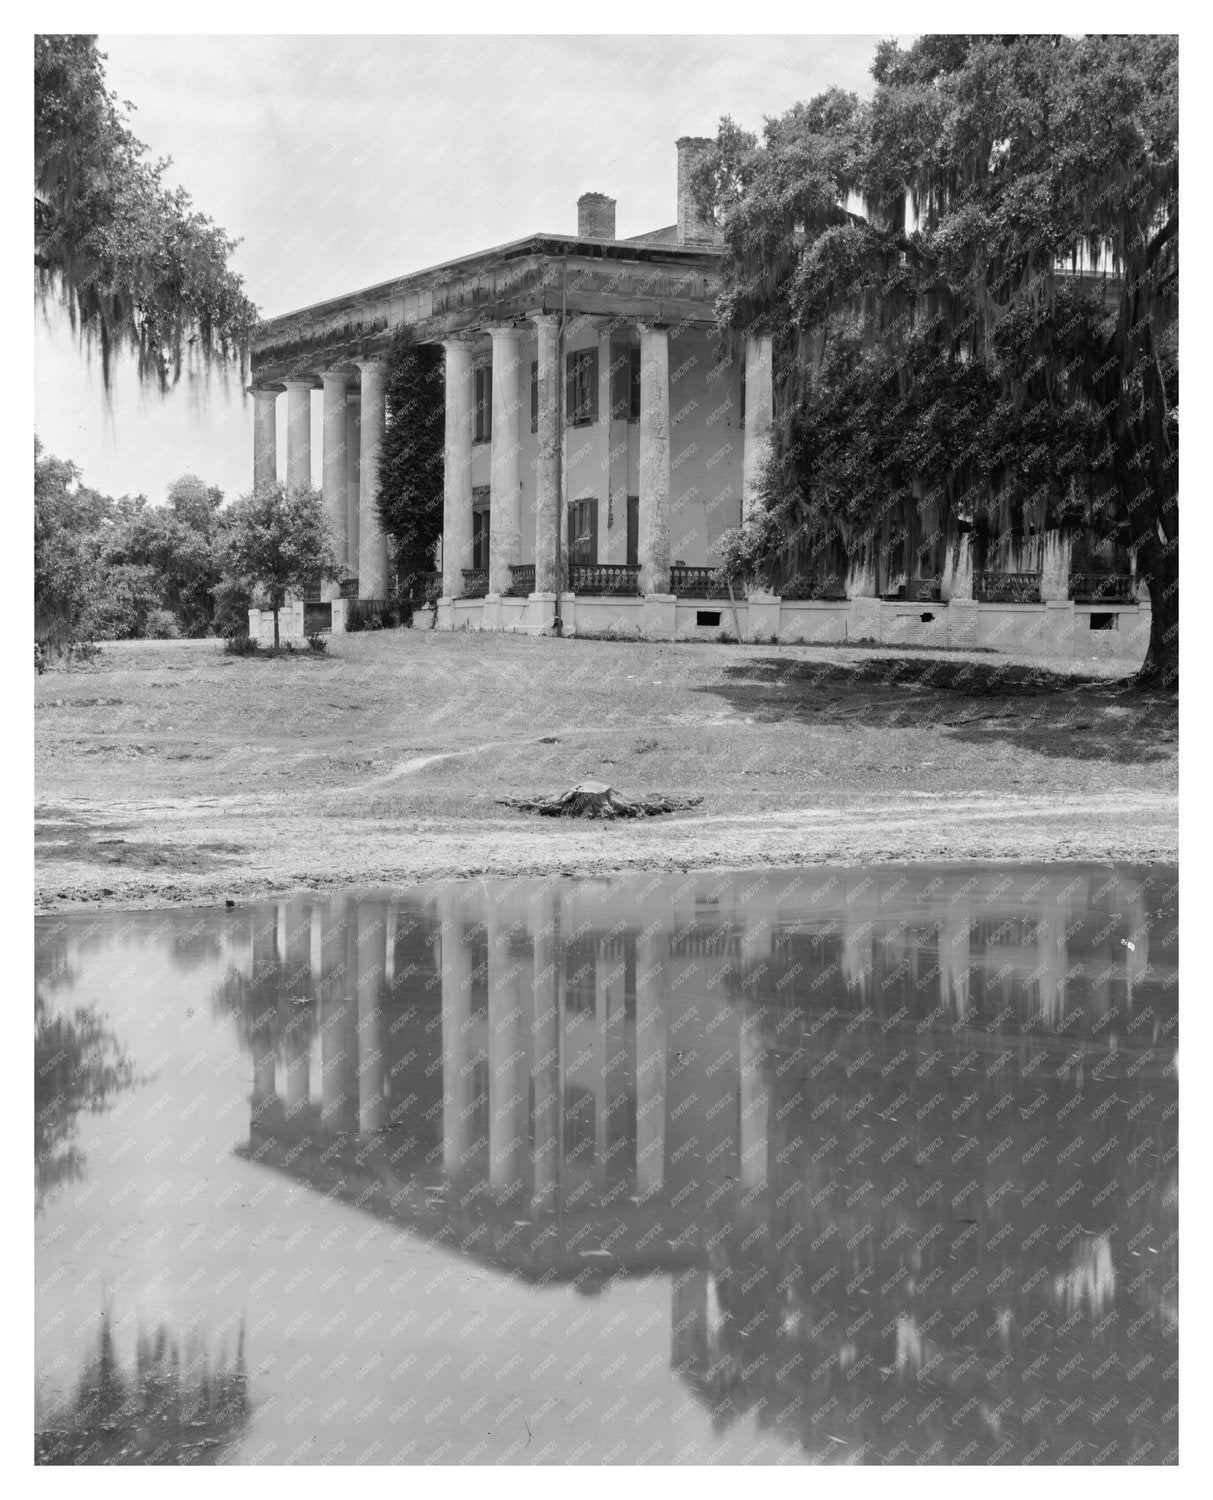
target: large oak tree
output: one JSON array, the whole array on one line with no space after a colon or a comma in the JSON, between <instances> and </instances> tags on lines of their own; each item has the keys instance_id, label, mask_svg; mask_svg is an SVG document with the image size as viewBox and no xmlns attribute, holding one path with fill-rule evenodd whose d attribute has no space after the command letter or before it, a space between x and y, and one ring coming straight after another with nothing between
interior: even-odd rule
<instances>
[{"instance_id":1,"label":"large oak tree","mask_svg":"<svg viewBox=\"0 0 1213 1500\"><path fill-rule=\"evenodd\" d=\"M768 470L764 509L733 542L735 555L767 560L792 527L816 535L832 527L848 549L880 544L928 511L953 541L959 526L1016 506L1033 527L1085 527L1134 551L1153 606L1151 636L1140 682L1172 686L1178 667L1177 285L1178 281L1178 45L1175 37L946 36L877 48L870 100L834 90L767 122L761 141L725 119L699 185L723 225L727 252L720 318L735 339L755 328L774 334L779 369L779 460Z\"/></svg>"}]
</instances>

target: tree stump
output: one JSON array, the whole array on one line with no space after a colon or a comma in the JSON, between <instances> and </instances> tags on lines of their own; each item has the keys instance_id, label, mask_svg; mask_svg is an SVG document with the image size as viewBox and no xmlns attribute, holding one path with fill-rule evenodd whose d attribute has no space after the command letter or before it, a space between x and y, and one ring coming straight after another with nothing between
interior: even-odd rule
<instances>
[{"instance_id":1,"label":"tree stump","mask_svg":"<svg viewBox=\"0 0 1213 1500\"><path fill-rule=\"evenodd\" d=\"M652 793L641 801L629 799L605 782L589 780L584 782L557 796L526 799L514 798L498 799L499 804L552 817L577 817L595 819L611 819L653 816L685 809L700 804L702 797L672 797Z\"/></svg>"}]
</instances>

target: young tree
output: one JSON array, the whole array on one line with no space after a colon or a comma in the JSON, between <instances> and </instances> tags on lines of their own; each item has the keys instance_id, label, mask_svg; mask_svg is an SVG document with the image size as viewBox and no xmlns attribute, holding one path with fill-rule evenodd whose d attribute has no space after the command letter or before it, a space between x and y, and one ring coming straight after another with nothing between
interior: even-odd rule
<instances>
[{"instance_id":1,"label":"young tree","mask_svg":"<svg viewBox=\"0 0 1213 1500\"><path fill-rule=\"evenodd\" d=\"M56 654L86 638L99 593L100 575L94 496L78 487L79 471L73 463L45 454L40 440L35 436L34 487L34 562L35 640L40 650Z\"/></svg>"},{"instance_id":2,"label":"young tree","mask_svg":"<svg viewBox=\"0 0 1213 1500\"><path fill-rule=\"evenodd\" d=\"M1083 524L1135 551L1152 600L1152 631L1140 683L1173 686L1178 666L1177 276L1178 272L1178 45L1175 37L925 36L903 53L893 42L878 46L870 102L834 90L767 122L763 144L725 120L699 186L721 214L727 249L721 317L737 338L753 328L771 332L786 379L780 388L782 465L767 493L787 510L829 508L849 489L846 525L864 539L904 527L928 496L952 527L973 510L1012 506L1039 525ZM849 367L838 347L853 341ZM821 440L823 412L834 429Z\"/></svg>"},{"instance_id":3,"label":"young tree","mask_svg":"<svg viewBox=\"0 0 1213 1500\"><path fill-rule=\"evenodd\" d=\"M432 570L436 545L442 534L443 517L445 396L443 355L440 346L415 344L409 329L402 326L395 334L388 348L386 390L388 417L380 451L378 507L382 523L394 546L398 595L403 599L415 597L417 575Z\"/></svg>"},{"instance_id":4,"label":"young tree","mask_svg":"<svg viewBox=\"0 0 1213 1500\"><path fill-rule=\"evenodd\" d=\"M299 592L319 579L340 579L345 571L337 560L334 541L325 516L321 492L311 488L288 489L277 482L257 489L230 508L223 567L229 581L264 594L273 613L275 650L279 645L279 611L289 592Z\"/></svg>"},{"instance_id":5,"label":"young tree","mask_svg":"<svg viewBox=\"0 0 1213 1500\"><path fill-rule=\"evenodd\" d=\"M229 262L237 243L193 207L187 192L165 188L162 179L169 162L147 160L147 147L132 135L116 95L106 89L104 58L91 35L50 35L34 37L35 117L34 209L36 289L42 300L58 297L87 346L100 349L104 385L109 391L114 353L123 347L136 353L139 379L165 390L179 379L187 352L198 353L205 363L238 361L243 377L249 338L258 316Z\"/></svg>"}]
</instances>

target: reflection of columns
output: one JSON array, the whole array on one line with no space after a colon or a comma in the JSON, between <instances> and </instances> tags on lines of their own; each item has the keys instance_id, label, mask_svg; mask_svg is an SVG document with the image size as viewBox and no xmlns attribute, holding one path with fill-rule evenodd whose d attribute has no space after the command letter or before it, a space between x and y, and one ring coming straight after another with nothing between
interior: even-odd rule
<instances>
[{"instance_id":1,"label":"reflection of columns","mask_svg":"<svg viewBox=\"0 0 1213 1500\"><path fill-rule=\"evenodd\" d=\"M340 370L328 370L323 373L323 489L324 509L333 538L335 555L344 569L348 553L347 532L347 451L346 374ZM341 597L339 582L327 579L322 584L323 598L330 599Z\"/></svg>"},{"instance_id":2,"label":"reflection of columns","mask_svg":"<svg viewBox=\"0 0 1213 1500\"><path fill-rule=\"evenodd\" d=\"M456 915L457 905L448 891L439 897L439 912L442 918L441 939L443 1080L443 1168L449 1175L458 1172L471 1145L474 1116L472 1105L474 1079L472 1058L471 985L469 980L471 956L466 945L461 943L462 925Z\"/></svg>"},{"instance_id":3,"label":"reflection of columns","mask_svg":"<svg viewBox=\"0 0 1213 1500\"><path fill-rule=\"evenodd\" d=\"M313 387L310 380L292 380L285 382L287 395L287 486L290 490L310 488L312 482L311 459L311 395Z\"/></svg>"},{"instance_id":4,"label":"reflection of columns","mask_svg":"<svg viewBox=\"0 0 1213 1500\"><path fill-rule=\"evenodd\" d=\"M664 1174L666 1097L666 1033L659 987L660 968L655 941L648 937L638 942L636 956L636 1013L635 1030L637 1103L636 1116L636 1194L642 1197L661 1191Z\"/></svg>"},{"instance_id":5,"label":"reflection of columns","mask_svg":"<svg viewBox=\"0 0 1213 1500\"><path fill-rule=\"evenodd\" d=\"M767 1175L769 1098L763 1074L763 1047L759 1031L759 1016L742 1014L740 1035L740 1181L744 1190L760 1189L766 1185Z\"/></svg>"},{"instance_id":6,"label":"reflection of columns","mask_svg":"<svg viewBox=\"0 0 1213 1500\"><path fill-rule=\"evenodd\" d=\"M560 585L558 554L561 500L558 431L560 388L558 318L556 314L542 314L533 318L538 333L537 370L538 393L536 482L535 592L556 594Z\"/></svg>"},{"instance_id":7,"label":"reflection of columns","mask_svg":"<svg viewBox=\"0 0 1213 1500\"><path fill-rule=\"evenodd\" d=\"M383 919L364 912L358 919L357 972L358 1130L363 1134L381 1128L385 1118L384 1082L385 1076L384 1058L380 1046L380 1025L379 996L383 967L380 957L384 927Z\"/></svg>"},{"instance_id":8,"label":"reflection of columns","mask_svg":"<svg viewBox=\"0 0 1213 1500\"><path fill-rule=\"evenodd\" d=\"M288 1003L283 1040L283 1093L289 1114L307 1103L309 1095L309 1053L312 1007L298 1004L298 1000L310 997L310 953L311 923L307 905L297 900L286 907L285 992Z\"/></svg>"},{"instance_id":9,"label":"reflection of columns","mask_svg":"<svg viewBox=\"0 0 1213 1500\"><path fill-rule=\"evenodd\" d=\"M347 549L345 561L348 576L354 578L358 576L360 528L359 521L361 455L361 390L347 392L346 411L346 444L347 460L346 483L346 541Z\"/></svg>"},{"instance_id":10,"label":"reflection of columns","mask_svg":"<svg viewBox=\"0 0 1213 1500\"><path fill-rule=\"evenodd\" d=\"M959 1016L965 1014L969 1008L971 955L971 903L967 898L958 903L950 902L940 926L939 938L940 998L945 1005L951 1005Z\"/></svg>"},{"instance_id":11,"label":"reflection of columns","mask_svg":"<svg viewBox=\"0 0 1213 1500\"><path fill-rule=\"evenodd\" d=\"M387 545L378 512L379 479L378 468L386 416L384 363L382 359L371 358L358 361L361 372L361 395L359 515L359 598L385 601L387 595Z\"/></svg>"},{"instance_id":12,"label":"reflection of columns","mask_svg":"<svg viewBox=\"0 0 1213 1500\"><path fill-rule=\"evenodd\" d=\"M773 414L772 340L770 334L747 337L745 355L745 414L743 468L743 516L750 516L758 506L758 479L772 446Z\"/></svg>"},{"instance_id":13,"label":"reflection of columns","mask_svg":"<svg viewBox=\"0 0 1213 1500\"><path fill-rule=\"evenodd\" d=\"M670 582L669 503L670 495L669 408L669 358L667 329L641 325L641 402L639 452L639 498L638 553L641 570L641 591L645 594L667 594Z\"/></svg>"},{"instance_id":14,"label":"reflection of columns","mask_svg":"<svg viewBox=\"0 0 1213 1500\"><path fill-rule=\"evenodd\" d=\"M275 483L277 475L276 414L277 393L273 390L254 388L254 490Z\"/></svg>"},{"instance_id":15,"label":"reflection of columns","mask_svg":"<svg viewBox=\"0 0 1213 1500\"><path fill-rule=\"evenodd\" d=\"M473 347L466 339L452 339L444 342L445 360L445 440L444 463L443 568L442 594L447 598L460 597L463 592L462 569L472 567L472 436L471 415Z\"/></svg>"},{"instance_id":16,"label":"reflection of columns","mask_svg":"<svg viewBox=\"0 0 1213 1500\"><path fill-rule=\"evenodd\" d=\"M530 1000L523 971L511 977L508 939L503 941L497 920L490 916L488 938L489 1178L492 1187L501 1192L514 1192L523 1185L528 1142L529 1013L523 999Z\"/></svg>"},{"instance_id":17,"label":"reflection of columns","mask_svg":"<svg viewBox=\"0 0 1213 1500\"><path fill-rule=\"evenodd\" d=\"M490 474L490 593L505 594L513 584L509 565L520 563L521 521L521 416L523 404L522 360L520 352L521 331L511 326L492 328L492 418Z\"/></svg>"},{"instance_id":18,"label":"reflection of columns","mask_svg":"<svg viewBox=\"0 0 1213 1500\"><path fill-rule=\"evenodd\" d=\"M534 1086L533 1129L534 1205L538 1208L553 1207L558 1187L561 1146L560 1136L562 1091L560 1046L561 1013L557 967L556 903L554 893L547 897L541 909L548 919L534 938L533 996L532 1003L532 1046Z\"/></svg>"},{"instance_id":19,"label":"reflection of columns","mask_svg":"<svg viewBox=\"0 0 1213 1500\"><path fill-rule=\"evenodd\" d=\"M345 998L352 987L351 963L353 945L349 939L350 924L355 920L353 904L344 901L336 910L335 932L330 933L325 963L326 970L325 989L320 1008L321 1052L321 1122L325 1129L336 1133L350 1128L351 1120L356 1123L357 1100L346 1084L356 1068L356 1055L351 1059L349 1048L351 1039L356 1054L356 1014L352 1000Z\"/></svg>"}]
</instances>

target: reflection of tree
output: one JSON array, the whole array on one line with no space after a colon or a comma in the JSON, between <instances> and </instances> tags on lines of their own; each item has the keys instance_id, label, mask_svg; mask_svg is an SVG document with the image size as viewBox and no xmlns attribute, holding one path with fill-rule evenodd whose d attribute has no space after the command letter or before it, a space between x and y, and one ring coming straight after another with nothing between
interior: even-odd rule
<instances>
[{"instance_id":1,"label":"reflection of tree","mask_svg":"<svg viewBox=\"0 0 1213 1500\"><path fill-rule=\"evenodd\" d=\"M39 1424L35 1439L35 1462L42 1465L122 1464L214 1464L246 1428L251 1412L241 1326L235 1359L229 1364L220 1358L213 1370L200 1341L183 1353L162 1323L153 1335L140 1333L133 1369L124 1372L116 1355L108 1314L102 1314L96 1352L82 1374L73 1397Z\"/></svg>"},{"instance_id":2,"label":"reflection of tree","mask_svg":"<svg viewBox=\"0 0 1213 1500\"><path fill-rule=\"evenodd\" d=\"M35 1181L38 1207L47 1194L63 1183L81 1176L84 1158L73 1143L78 1114L85 1109L95 1113L105 1110L114 1094L134 1086L133 1068L114 1034L107 1030L92 1008L80 1007L71 1015L51 1016L43 999L35 994Z\"/></svg>"}]
</instances>

